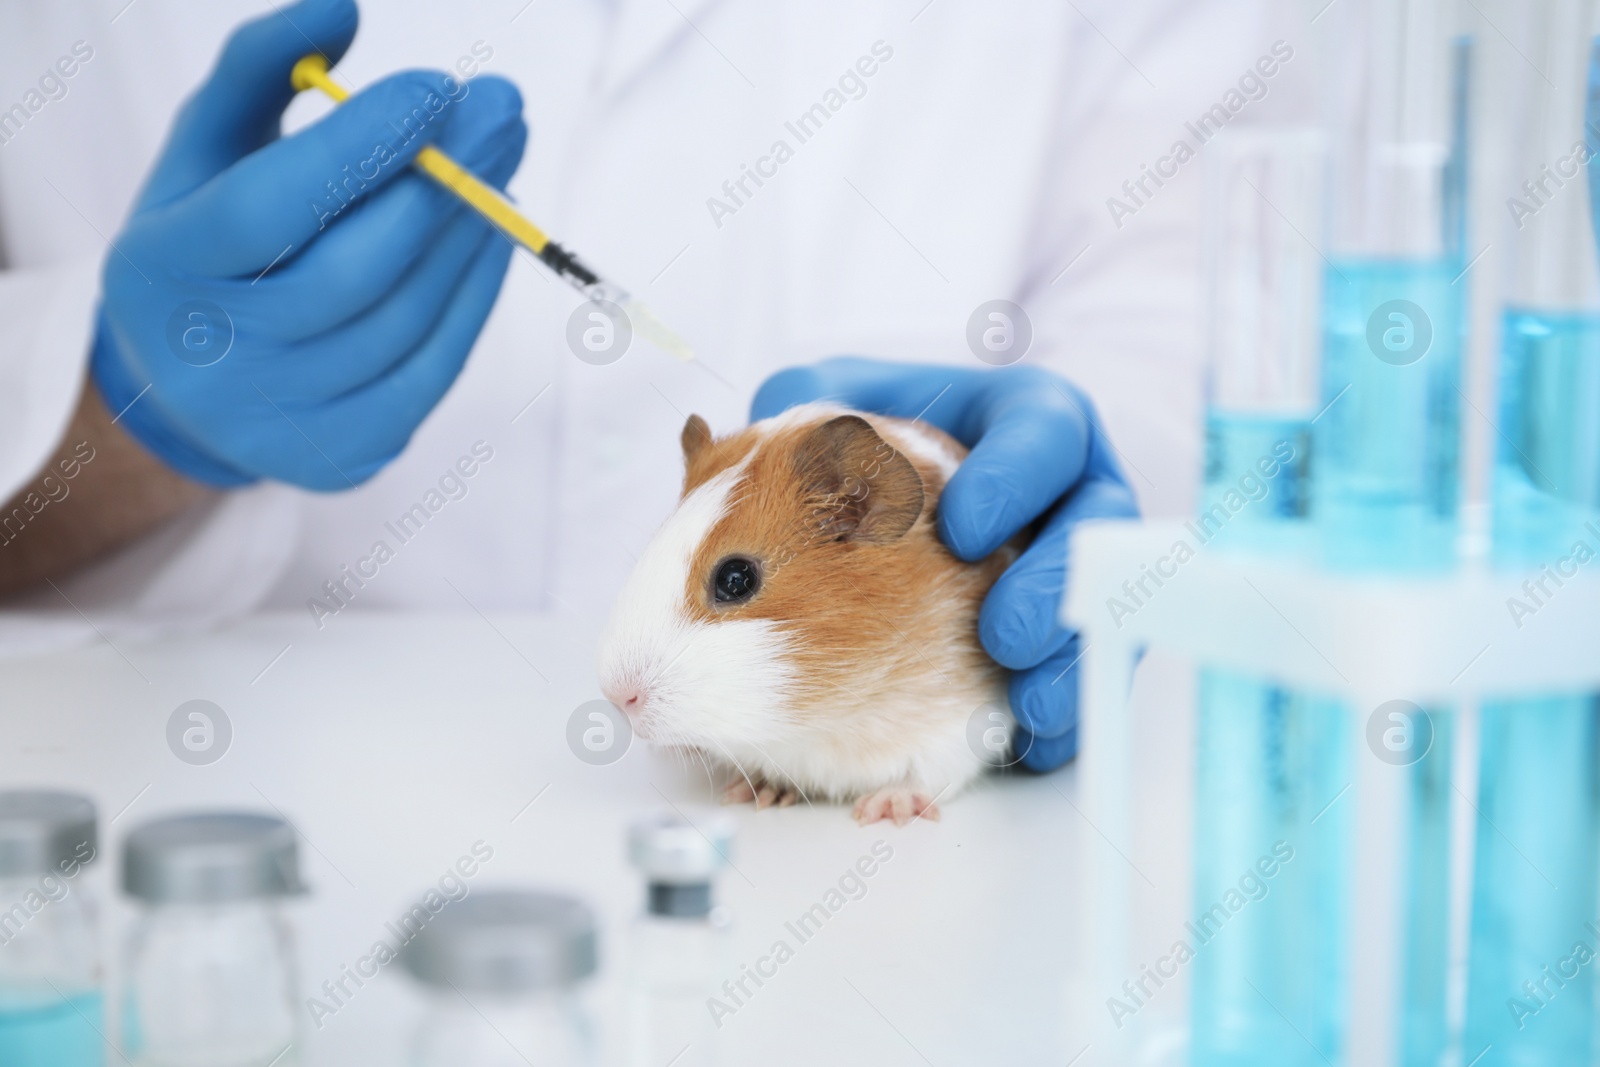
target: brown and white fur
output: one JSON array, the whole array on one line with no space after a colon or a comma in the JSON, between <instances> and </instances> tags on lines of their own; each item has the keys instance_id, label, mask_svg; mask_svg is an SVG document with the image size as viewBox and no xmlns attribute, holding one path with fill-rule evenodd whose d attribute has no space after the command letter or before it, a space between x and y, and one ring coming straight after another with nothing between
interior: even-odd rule
<instances>
[{"instance_id":1,"label":"brown and white fur","mask_svg":"<svg viewBox=\"0 0 1600 1067\"><path fill-rule=\"evenodd\" d=\"M966 454L961 444L927 424L810 403L715 441L699 416L690 416L681 436L687 472L680 504L649 544L621 593L600 645L599 677L607 698L629 714L637 735L663 745L697 750L740 773L724 799L783 805L802 799L854 800L857 820L938 818L936 800L953 794L983 769L984 762L968 741L968 722L981 706L1006 707L1005 672L981 650L976 622L983 597L1017 552L1009 545L979 563L962 563L939 542L934 521L939 494ZM760 581L753 596L741 603L718 602L713 585L720 565L734 556L753 562Z\"/></svg>"}]
</instances>

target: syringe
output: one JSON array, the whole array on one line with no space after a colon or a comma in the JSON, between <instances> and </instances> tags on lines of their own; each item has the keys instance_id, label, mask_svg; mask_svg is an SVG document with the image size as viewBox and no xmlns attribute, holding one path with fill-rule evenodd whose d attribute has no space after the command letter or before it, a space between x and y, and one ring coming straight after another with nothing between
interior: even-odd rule
<instances>
[{"instance_id":1,"label":"syringe","mask_svg":"<svg viewBox=\"0 0 1600 1067\"><path fill-rule=\"evenodd\" d=\"M431 145L421 148L412 164L466 202L512 241L528 249L534 256L590 300L608 302L622 308L635 332L667 352L687 361L694 359L692 350L642 303L617 284L608 281L580 261L576 255L555 242L511 205L505 197L483 182L442 151ZM327 58L319 53L310 53L297 62L291 72L291 83L296 92L315 88L341 104L350 93L330 77Z\"/></svg>"}]
</instances>

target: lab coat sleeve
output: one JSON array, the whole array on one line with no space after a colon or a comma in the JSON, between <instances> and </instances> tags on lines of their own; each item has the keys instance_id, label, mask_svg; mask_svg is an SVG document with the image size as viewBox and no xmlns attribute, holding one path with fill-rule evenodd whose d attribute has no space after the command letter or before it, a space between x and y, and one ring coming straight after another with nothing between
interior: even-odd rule
<instances>
[{"instance_id":1,"label":"lab coat sleeve","mask_svg":"<svg viewBox=\"0 0 1600 1067\"><path fill-rule=\"evenodd\" d=\"M0 272L0 385L0 500L10 500L41 470L59 444L75 408L85 372L85 359L62 357L88 351L96 289L96 263L88 261L59 266Z\"/></svg>"},{"instance_id":2,"label":"lab coat sleeve","mask_svg":"<svg viewBox=\"0 0 1600 1067\"><path fill-rule=\"evenodd\" d=\"M1089 393L1146 515L1186 515L1193 505L1200 476L1204 369L1201 249L1208 145L1194 133L1194 120L1219 102L1245 100L1229 124L1304 121L1310 110L1311 41L1296 38L1305 30L1258 0L1187 0L1150 4L1085 3L1070 25L1056 121L1018 301L1034 321L1034 345L1027 358L1062 372ZM1287 35L1297 58L1279 65L1258 99L1237 94L1240 77Z\"/></svg>"},{"instance_id":3,"label":"lab coat sleeve","mask_svg":"<svg viewBox=\"0 0 1600 1067\"><path fill-rule=\"evenodd\" d=\"M8 600L0 613L0 657L30 653L88 640L109 640L206 625L248 611L261 601L286 564L296 544L298 507L293 491L268 484L227 494L54 585ZM0 467L0 499L10 501L39 480L67 430L83 386L97 300L98 262L88 261L0 272ZM7 529L8 538L28 537L25 516L17 516ZM71 507L70 481L66 496L42 506Z\"/></svg>"}]
</instances>

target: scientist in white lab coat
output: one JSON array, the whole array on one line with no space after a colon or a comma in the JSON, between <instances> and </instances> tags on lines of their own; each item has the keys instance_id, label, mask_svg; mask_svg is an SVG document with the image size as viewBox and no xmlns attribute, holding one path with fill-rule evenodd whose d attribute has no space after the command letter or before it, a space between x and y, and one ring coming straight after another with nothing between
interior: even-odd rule
<instances>
[{"instance_id":1,"label":"scientist in white lab coat","mask_svg":"<svg viewBox=\"0 0 1600 1067\"><path fill-rule=\"evenodd\" d=\"M368 3L359 40L353 0L306 0L250 17L249 4L114 0L10 9L0 53L0 317L0 650L18 651L70 636L204 623L263 606L303 611L309 635L367 606L546 607L598 617L679 488L676 434L691 411L721 430L819 396L939 423L976 448L941 505L940 534L958 554L979 557L1030 524L1039 538L990 595L981 624L986 647L1016 672L1011 695L1033 767L1055 767L1076 751L1076 639L1057 624L1068 530L1084 518L1180 509L1195 478L1198 394L1194 304L1195 113L1268 112L1296 53L1250 4L783 0L509 0L471 5ZM642 295L700 354L685 364L635 338L618 358L581 358L571 330L587 324L578 296L406 164L433 143L497 185L583 259ZM289 89L289 67L315 49L357 94L338 110Z\"/></svg>"}]
</instances>

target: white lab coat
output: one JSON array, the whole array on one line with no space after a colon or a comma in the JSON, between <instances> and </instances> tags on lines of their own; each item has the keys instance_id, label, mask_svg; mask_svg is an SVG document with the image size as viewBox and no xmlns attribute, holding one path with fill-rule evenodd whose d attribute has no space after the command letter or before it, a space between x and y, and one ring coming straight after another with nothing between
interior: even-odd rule
<instances>
[{"instance_id":1,"label":"white lab coat","mask_svg":"<svg viewBox=\"0 0 1600 1067\"><path fill-rule=\"evenodd\" d=\"M492 51L480 70L512 79L524 93L532 141L510 191L533 219L646 300L699 351L702 364L686 366L637 339L620 363L591 367L569 353L563 337L577 295L521 256L460 379L393 464L359 490L322 496L270 484L238 492L0 615L0 648L14 651L70 636L206 622L265 605L304 611L308 635L340 621L310 605L382 540L395 556L349 598L349 610L387 606L604 608L679 489L678 431L692 411L723 432L742 424L753 389L774 369L840 352L980 367L964 340L972 309L995 297L1022 303L1034 324L1030 360L1070 375L1095 397L1146 512L1171 515L1188 507L1198 475L1202 387L1198 264L1203 151L1128 216L1114 219L1107 201L1185 135L1184 122L1214 104L1278 38L1297 49L1247 115L1259 122L1303 113L1313 67L1308 30L1245 0L852 2L848 0L502 0L457 4L367 0L361 33L340 71L355 86L405 66L453 67L461 58ZM101 261L181 99L203 78L229 28L266 7L244 0L87 0L64 6L5 0L7 31L0 35L0 111L23 99L53 62L81 39L95 54L0 150L0 227L8 269L0 281L0 497L26 487L59 439L82 380ZM494 457L404 545L387 528L480 441ZM786 128L876 47L893 55L803 144ZM709 204L781 139L794 154L729 213ZM289 112L289 129L313 120L327 105L305 97Z\"/></svg>"}]
</instances>

